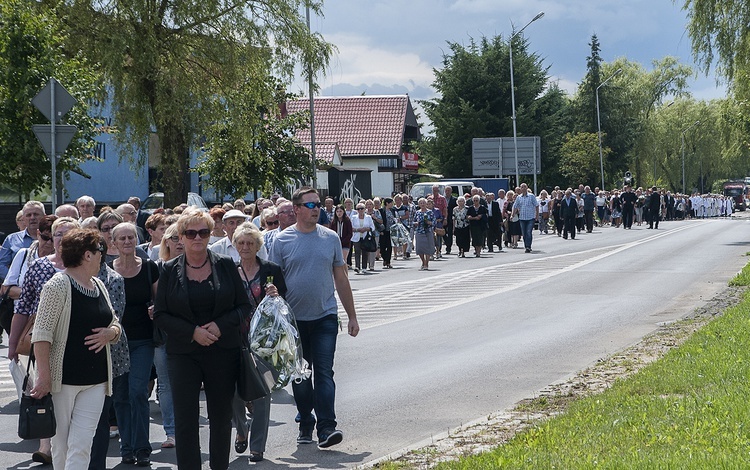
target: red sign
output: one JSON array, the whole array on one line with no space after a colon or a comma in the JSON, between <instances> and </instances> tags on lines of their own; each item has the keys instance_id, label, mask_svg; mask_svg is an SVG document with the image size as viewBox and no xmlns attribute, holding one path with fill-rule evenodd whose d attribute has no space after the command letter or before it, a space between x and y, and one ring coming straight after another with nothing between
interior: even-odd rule
<instances>
[{"instance_id":1,"label":"red sign","mask_svg":"<svg viewBox=\"0 0 750 470\"><path fill-rule=\"evenodd\" d=\"M418 170L418 162L419 156L415 153L404 153L402 160L402 167L405 169L414 170Z\"/></svg>"}]
</instances>

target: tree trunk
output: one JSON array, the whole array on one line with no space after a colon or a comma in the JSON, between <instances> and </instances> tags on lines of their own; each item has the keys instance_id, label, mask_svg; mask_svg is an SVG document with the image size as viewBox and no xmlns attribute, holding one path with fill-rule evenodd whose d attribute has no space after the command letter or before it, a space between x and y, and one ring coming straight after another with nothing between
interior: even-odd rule
<instances>
[{"instance_id":1,"label":"tree trunk","mask_svg":"<svg viewBox=\"0 0 750 470\"><path fill-rule=\"evenodd\" d=\"M162 181L164 192L164 207L173 208L187 201L187 194L190 188L189 167L190 149L187 137L177 121L170 119L157 128L160 146Z\"/></svg>"}]
</instances>

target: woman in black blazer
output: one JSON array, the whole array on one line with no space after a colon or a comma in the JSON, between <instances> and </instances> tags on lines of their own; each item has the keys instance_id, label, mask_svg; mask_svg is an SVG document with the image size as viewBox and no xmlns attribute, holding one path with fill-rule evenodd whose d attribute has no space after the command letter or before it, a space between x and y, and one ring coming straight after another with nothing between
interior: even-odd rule
<instances>
[{"instance_id":1,"label":"woman in black blazer","mask_svg":"<svg viewBox=\"0 0 750 470\"><path fill-rule=\"evenodd\" d=\"M261 259L256 255L263 245L263 236L254 224L246 222L239 226L233 234L232 244L238 251L240 259L237 269L254 310L266 295L273 296L280 295L284 298L287 290L281 268L275 263ZM240 454L250 447L250 461L255 462L263 460L263 454L266 446L270 416L271 394L252 401L253 411L253 417L248 436L248 429L246 413L246 404L236 393L233 405L233 419L237 432L235 443L235 451ZM242 334L247 334L249 330L249 322L241 328Z\"/></svg>"},{"instance_id":2,"label":"woman in black blazer","mask_svg":"<svg viewBox=\"0 0 750 470\"><path fill-rule=\"evenodd\" d=\"M240 342L239 326L253 311L233 259L206 250L214 221L207 213L190 210L182 214L177 223L179 237L185 248L185 253L163 264L155 300L154 320L167 334L166 350L168 355L169 375L173 393L175 421L176 452L178 467L182 470L200 470L202 466L199 433L199 396L203 384L210 426L209 457L211 469L228 469L231 437L232 402L240 367Z\"/></svg>"}]
</instances>

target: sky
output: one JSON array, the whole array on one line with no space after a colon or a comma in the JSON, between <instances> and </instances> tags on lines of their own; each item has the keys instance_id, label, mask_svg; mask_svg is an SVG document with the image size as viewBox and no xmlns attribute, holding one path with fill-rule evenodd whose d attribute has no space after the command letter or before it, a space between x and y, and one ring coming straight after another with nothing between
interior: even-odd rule
<instances>
[{"instance_id":1,"label":"sky","mask_svg":"<svg viewBox=\"0 0 750 470\"><path fill-rule=\"evenodd\" d=\"M589 39L596 32L600 43L600 55L606 63L621 57L642 64L646 70L651 70L653 60L675 55L682 63L694 66L690 40L686 30L686 12L681 10L682 0L597 0L398 0L323 0L324 17L311 17L311 27L338 48L325 74L317 77L321 96L341 96L399 94L409 93L413 105L418 108L416 101L435 97L433 68L441 68L448 41L468 44L470 40L508 34L523 27L541 10L546 14L522 32L529 42L529 53L537 52L549 68L550 80L558 82L561 88L572 94L586 73L586 58L590 53ZM690 91L695 98L708 100L726 96L726 88L694 67L696 75L690 82ZM296 81L290 91L307 94L307 85Z\"/></svg>"}]
</instances>

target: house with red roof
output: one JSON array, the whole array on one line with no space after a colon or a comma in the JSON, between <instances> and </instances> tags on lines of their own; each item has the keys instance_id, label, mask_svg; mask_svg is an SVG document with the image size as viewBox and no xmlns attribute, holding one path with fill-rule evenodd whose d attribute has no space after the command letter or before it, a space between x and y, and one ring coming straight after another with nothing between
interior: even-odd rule
<instances>
[{"instance_id":1,"label":"house with red roof","mask_svg":"<svg viewBox=\"0 0 750 470\"><path fill-rule=\"evenodd\" d=\"M313 99L316 161L319 169L317 175L318 189L338 201L350 197L355 200L389 196L395 191L404 192L418 169L418 155L411 150L411 144L421 139L419 125L408 95L384 96L318 97ZM310 106L309 99L305 98L286 103L288 113L309 112ZM312 152L311 129L297 132L298 140Z\"/></svg>"}]
</instances>

